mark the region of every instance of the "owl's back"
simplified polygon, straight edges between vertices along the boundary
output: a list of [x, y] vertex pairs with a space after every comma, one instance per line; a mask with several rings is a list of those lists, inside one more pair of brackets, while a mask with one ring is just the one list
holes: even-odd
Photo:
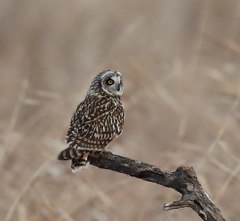
[[123, 129], [124, 119], [124, 111], [122, 102], [120, 97], [116, 97], [104, 96], [100, 97], [94, 96], [87, 96], [83, 102], [78, 106], [71, 120], [70, 126], [66, 138], [66, 142], [69, 143], [69, 147], [81, 150], [104, 150], [105, 148], [111, 141], [113, 139], [120, 135]]

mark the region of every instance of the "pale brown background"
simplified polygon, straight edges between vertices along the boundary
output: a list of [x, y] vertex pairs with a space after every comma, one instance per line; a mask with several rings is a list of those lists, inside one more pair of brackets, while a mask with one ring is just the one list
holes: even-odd
[[0, 221], [36, 221], [40, 220], [69, 221], [75, 220], [90, 221], [120, 221], [201, 220], [191, 209], [185, 209], [166, 212], [162, 211], [162, 204], [179, 199], [180, 195], [173, 190], [109, 171], [101, 170], [92, 166], [75, 174], [69, 168], [70, 162], [61, 162], [56, 160], [59, 151], [65, 148], [64, 138], [71, 116], [77, 105], [82, 100], [93, 77], [99, 72], [106, 69], [115, 69], [123, 73], [125, 90], [123, 96], [126, 112], [126, 122], [123, 134], [110, 145], [110, 150], [118, 154], [156, 165], [167, 170], [173, 170], [182, 165], [194, 167], [204, 188], [228, 220], [238, 220], [240, 205], [240, 113], [239, 94], [240, 76], [240, 0], [131, 0], [74, 1], [54, 0], [0, 0], [0, 163]]

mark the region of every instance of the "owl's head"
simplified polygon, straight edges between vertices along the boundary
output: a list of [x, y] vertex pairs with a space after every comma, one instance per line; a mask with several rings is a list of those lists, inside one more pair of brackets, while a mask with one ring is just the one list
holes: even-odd
[[103, 94], [105, 93], [111, 96], [121, 96], [123, 92], [122, 74], [119, 72], [115, 70], [107, 70], [98, 74], [93, 80], [88, 92], [88, 94]]

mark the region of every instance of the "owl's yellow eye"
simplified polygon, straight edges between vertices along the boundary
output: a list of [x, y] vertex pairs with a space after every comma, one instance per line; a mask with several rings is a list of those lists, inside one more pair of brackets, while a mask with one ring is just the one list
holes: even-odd
[[108, 79], [107, 82], [108, 85], [110, 85], [114, 84], [114, 81], [112, 79]]

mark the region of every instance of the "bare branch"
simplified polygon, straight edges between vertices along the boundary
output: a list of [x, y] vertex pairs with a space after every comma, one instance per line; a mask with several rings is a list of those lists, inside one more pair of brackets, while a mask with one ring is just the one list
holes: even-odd
[[220, 210], [216, 207], [207, 194], [203, 189], [197, 178], [195, 171], [192, 167], [184, 167], [184, 166], [177, 168], [177, 170], [173, 172], [165, 171], [156, 166], [140, 162], [135, 160], [120, 156], [112, 154], [111, 152], [105, 152], [98, 156], [89, 156], [90, 163], [95, 166], [104, 169], [108, 169], [117, 172], [126, 174], [149, 182], [153, 182], [166, 187], [171, 188], [177, 191], [182, 194], [181, 199], [172, 203], [166, 204], [162, 207], [165, 211], [187, 207], [191, 208], [205, 221], [226, 221], [222, 215]]

